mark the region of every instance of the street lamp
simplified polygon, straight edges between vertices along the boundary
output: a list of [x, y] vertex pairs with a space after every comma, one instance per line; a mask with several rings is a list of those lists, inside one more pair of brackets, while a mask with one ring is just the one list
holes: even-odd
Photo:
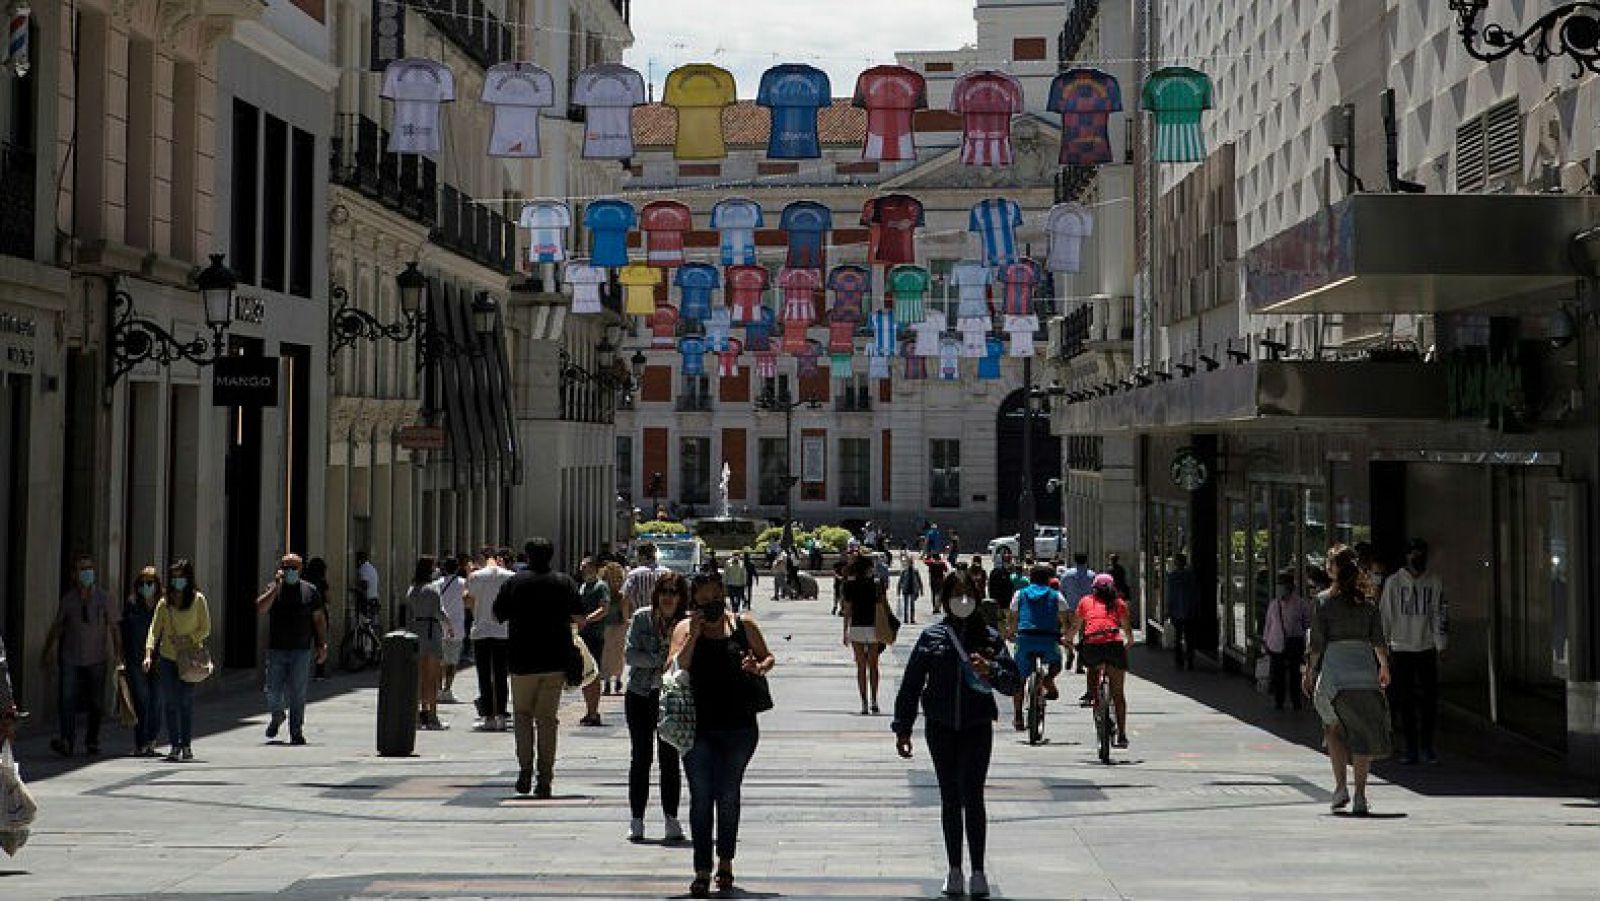
[[419, 271], [417, 261], [410, 261], [396, 279], [402, 318], [385, 324], [367, 311], [351, 305], [348, 290], [336, 283], [329, 288], [335, 305], [330, 315], [330, 339], [329, 368], [332, 372], [340, 349], [353, 346], [359, 341], [387, 340], [402, 344], [415, 339], [417, 343], [416, 368], [422, 370], [434, 359], [445, 356], [483, 357], [498, 320], [498, 303], [486, 292], [479, 292], [471, 304], [472, 325], [475, 335], [470, 343], [458, 343], [435, 327], [425, 304], [429, 278]]
[[[1494, 62], [1515, 54], [1531, 56], [1542, 65], [1557, 56], [1567, 56], [1574, 61], [1573, 78], [1581, 77], [1585, 71], [1600, 74], [1600, 2], [1571, 2], [1555, 7], [1519, 33], [1498, 24], [1477, 25], [1478, 18], [1488, 6], [1488, 0], [1450, 0], [1448, 7], [1457, 14], [1463, 44], [1470, 57], [1485, 62]], [[1481, 33], [1483, 47], [1475, 43]]]
[[820, 401], [792, 399], [786, 386], [774, 391], [770, 383], [759, 395], [755, 405], [756, 409], [766, 412], [781, 412], [784, 416], [785, 426], [786, 473], [783, 479], [785, 498], [785, 511], [782, 543], [786, 551], [793, 549], [793, 489], [801, 480], [793, 472], [792, 418], [794, 410], [802, 406], [815, 410], [821, 407]]
[[107, 353], [108, 369], [107, 388], [144, 361], [150, 360], [165, 368], [180, 360], [186, 360], [197, 366], [209, 366], [226, 353], [225, 334], [231, 323], [237, 277], [224, 263], [224, 254], [210, 254], [211, 264], [195, 276], [195, 285], [201, 296], [206, 323], [211, 332], [210, 342], [201, 334], [186, 342], [179, 340], [157, 323], [135, 315], [132, 295], [118, 282], [111, 282], [111, 314], [108, 318]]

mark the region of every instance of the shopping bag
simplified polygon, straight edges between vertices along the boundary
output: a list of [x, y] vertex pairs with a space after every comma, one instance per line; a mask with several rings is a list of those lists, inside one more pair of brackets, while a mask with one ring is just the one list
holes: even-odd
[[660, 710], [657, 729], [659, 739], [682, 753], [687, 753], [695, 741], [696, 717], [694, 698], [687, 672], [676, 670], [664, 678], [660, 698]]
[[[119, 670], [115, 676], [115, 704], [114, 708], [117, 720], [123, 727], [134, 727], [139, 721], [129, 681], [130, 677], [126, 670]], [[145, 678], [142, 672], [137, 674], [136, 678]]]
[[37, 810], [36, 803], [21, 779], [10, 741], [0, 746], [0, 846], [9, 856], [13, 856], [27, 841]]
[[188, 683], [199, 683], [208, 678], [215, 668], [208, 651], [202, 643], [178, 649], [176, 656], [180, 679]]
[[576, 689], [588, 686], [599, 678], [599, 665], [575, 629], [572, 636], [572, 655], [567, 672], [567, 688]]

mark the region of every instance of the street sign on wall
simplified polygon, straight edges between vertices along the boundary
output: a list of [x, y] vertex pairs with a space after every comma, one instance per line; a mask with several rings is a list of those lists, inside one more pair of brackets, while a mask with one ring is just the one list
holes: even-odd
[[212, 402], [214, 406], [241, 407], [276, 407], [278, 403], [280, 376], [280, 358], [276, 356], [229, 356], [220, 357], [211, 367], [212, 383]]
[[396, 442], [399, 447], [409, 450], [443, 450], [447, 443], [447, 433], [442, 427], [411, 425], [400, 428], [396, 435]]

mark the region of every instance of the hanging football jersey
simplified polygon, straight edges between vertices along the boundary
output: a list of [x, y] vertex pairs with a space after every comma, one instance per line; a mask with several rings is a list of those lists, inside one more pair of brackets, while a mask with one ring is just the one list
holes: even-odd
[[987, 298], [989, 285], [992, 281], [992, 270], [980, 262], [969, 260], [963, 260], [953, 265], [951, 278], [958, 290], [959, 302], [957, 315], [958, 319], [988, 318], [993, 314]]
[[584, 224], [591, 237], [591, 262], [595, 265], [611, 267], [623, 267], [628, 265], [627, 233], [637, 224], [636, 212], [631, 204], [621, 200], [608, 199], [591, 202], [584, 210]]
[[519, 214], [519, 226], [529, 231], [529, 261], [535, 263], [559, 262], [565, 259], [564, 248], [564, 239], [566, 231], [571, 225], [570, 209], [565, 202], [551, 199], [538, 199], [525, 204]]
[[435, 156], [442, 150], [442, 132], [440, 122], [440, 103], [454, 101], [454, 84], [452, 72], [441, 63], [425, 59], [409, 58], [392, 62], [385, 69], [379, 97], [393, 101], [393, 122], [388, 149], [391, 153]]
[[924, 296], [929, 284], [929, 276], [927, 270], [920, 266], [908, 265], [899, 265], [890, 270], [888, 277], [889, 287], [893, 294], [895, 319], [900, 325], [908, 325], [921, 322], [924, 318]]
[[755, 352], [755, 366], [757, 376], [764, 379], [776, 378], [778, 373], [778, 355], [776, 351], [770, 350], [760, 350]]
[[855, 322], [846, 321], [830, 320], [828, 349], [830, 353], [852, 353], [854, 349]]
[[875, 198], [871, 198], [864, 203], [860, 221], [868, 230], [868, 253], [866, 258], [870, 261], [876, 259], [879, 253], [878, 247], [881, 237], [882, 228], [879, 224], [872, 222], [875, 209]]
[[892, 311], [881, 310], [871, 314], [869, 323], [873, 333], [872, 347], [875, 353], [885, 357], [892, 357], [898, 353], [899, 339], [899, 325]]
[[752, 350], [769, 350], [771, 345], [771, 336], [776, 326], [776, 317], [772, 309], [762, 306], [759, 311], [760, 315], [759, 320], [748, 323], [745, 328], [746, 334], [746, 346]]
[[946, 326], [946, 318], [944, 312], [934, 310], [926, 312], [924, 320], [908, 327], [915, 337], [915, 353], [920, 356], [933, 357], [939, 354], [940, 341]]
[[968, 231], [978, 233], [981, 241], [983, 264], [993, 267], [1015, 261], [1017, 254], [1015, 229], [1023, 223], [1020, 205], [1002, 196], [983, 200], [973, 206], [970, 213]]
[[802, 350], [795, 354], [797, 362], [797, 375], [799, 379], [814, 378], [819, 374], [819, 359], [821, 355], [821, 351], [819, 343], [815, 341], [807, 341]]
[[837, 381], [843, 381], [853, 378], [854, 372], [854, 359], [851, 353], [830, 352], [829, 358], [830, 378]]
[[890, 362], [894, 357], [893, 353], [880, 353], [874, 348], [868, 357], [868, 377], [875, 380], [886, 380], [891, 378], [890, 369]]
[[729, 338], [721, 347], [715, 350], [718, 357], [718, 375], [723, 378], [733, 378], [739, 375], [739, 360], [743, 347], [741, 342], [735, 338]]
[[960, 344], [954, 337], [945, 337], [940, 340], [938, 357], [939, 363], [939, 379], [947, 381], [954, 381], [959, 379], [960, 371]]
[[677, 109], [677, 127], [674, 157], [687, 160], [720, 159], [726, 156], [722, 118], [722, 110], [736, 101], [736, 87], [734, 77], [728, 71], [711, 64], [689, 64], [674, 69], [666, 78], [662, 104]]
[[756, 101], [759, 106], [768, 107], [771, 111], [767, 156], [772, 159], [808, 159], [821, 157], [817, 121], [818, 109], [831, 103], [831, 86], [827, 73], [806, 64], [781, 64], [768, 69], [762, 76]]
[[852, 105], [867, 109], [867, 125], [862, 159], [892, 161], [915, 159], [913, 112], [928, 107], [926, 82], [921, 74], [909, 68], [897, 65], [880, 65], [865, 70], [858, 76]]
[[1051, 84], [1047, 109], [1062, 115], [1062, 140], [1059, 161], [1062, 165], [1092, 166], [1113, 162], [1114, 157], [1108, 133], [1109, 115], [1122, 109], [1119, 85], [1115, 77], [1099, 69], [1079, 67], [1071, 69], [1056, 76]]
[[625, 314], [650, 316], [656, 309], [655, 289], [662, 282], [662, 273], [660, 269], [641, 264], [631, 264], [619, 269], [619, 281], [623, 286], [625, 297]]
[[963, 138], [961, 150], [961, 163], [980, 166], [1009, 166], [1013, 161], [1011, 134], [1011, 117], [1024, 111], [1024, 95], [1020, 83], [1009, 74], [995, 70], [976, 70], [964, 74], [957, 80], [951, 95], [950, 110], [963, 116]]
[[1005, 315], [1016, 317], [1033, 315], [1033, 297], [1040, 280], [1040, 273], [1038, 265], [1030, 259], [1024, 258], [1017, 262], [1005, 265], [998, 270], [997, 276], [1002, 288], [1002, 311]]
[[755, 230], [764, 227], [763, 209], [754, 201], [743, 198], [729, 198], [720, 201], [713, 206], [709, 226], [719, 232], [721, 261], [724, 266], [755, 264], [757, 259], [755, 236]]
[[1035, 355], [1035, 335], [1039, 326], [1038, 316], [1033, 315], [1021, 316], [1007, 315], [1004, 320], [1005, 329], [1010, 338], [1010, 357], [1030, 357]]
[[571, 103], [585, 107], [585, 121], [583, 157], [590, 159], [629, 159], [635, 154], [632, 132], [632, 108], [646, 103], [646, 91], [643, 77], [638, 71], [618, 63], [601, 63], [586, 67], [573, 83]]
[[736, 340], [731, 337], [732, 322], [731, 313], [726, 306], [714, 305], [704, 323], [705, 335], [709, 345], [713, 351], [720, 352], [725, 349], [729, 340]]
[[788, 204], [782, 212], [779, 227], [787, 233], [788, 244], [786, 265], [793, 268], [804, 268], [820, 270], [825, 266], [823, 249], [827, 233], [832, 229], [831, 210], [822, 204], [812, 201], [801, 200]]
[[575, 261], [564, 267], [562, 275], [566, 283], [572, 287], [571, 312], [575, 314], [584, 313], [603, 313], [600, 288], [608, 280], [605, 268], [589, 265], [583, 262]]
[[871, 290], [871, 272], [863, 267], [851, 264], [834, 267], [829, 276], [828, 285], [835, 297], [832, 315], [840, 321], [860, 322], [865, 316], [866, 302]]
[[700, 322], [710, 317], [712, 292], [720, 285], [720, 274], [716, 267], [703, 263], [687, 263], [678, 269], [674, 280], [681, 293], [680, 301], [682, 318], [687, 321]]
[[663, 267], [674, 267], [684, 264], [684, 234], [693, 228], [692, 214], [688, 206], [678, 201], [662, 200], [646, 204], [639, 213], [639, 224], [646, 240], [646, 258], [649, 265]]
[[766, 268], [758, 265], [735, 265], [728, 268], [725, 275], [725, 295], [732, 310], [734, 322], [748, 324], [759, 320], [763, 293], [767, 288], [769, 276]]
[[978, 379], [991, 380], [1001, 378], [1001, 358], [1004, 351], [1004, 343], [999, 337], [991, 336], [986, 339], [985, 355], [978, 362]]
[[904, 378], [908, 380], [923, 380], [927, 378], [927, 371], [926, 358], [915, 354], [912, 342], [904, 342], [901, 348], [900, 353], [904, 361]]
[[985, 354], [986, 342], [992, 322], [988, 317], [983, 318], [966, 318], [957, 320], [957, 329], [960, 336], [961, 356], [971, 358], [982, 358]]
[[1147, 79], [1142, 90], [1141, 107], [1152, 112], [1155, 122], [1154, 159], [1158, 162], [1202, 162], [1207, 156], [1201, 125], [1203, 113], [1212, 107], [1212, 83], [1207, 75], [1188, 67], [1174, 66], [1156, 70]]
[[681, 371], [684, 376], [699, 376], [704, 375], [704, 354], [706, 350], [705, 341], [697, 337], [686, 337], [679, 340], [678, 345], [682, 360]]
[[651, 317], [650, 322], [652, 333], [652, 345], [670, 347], [675, 339], [679, 318], [678, 310], [669, 303], [657, 306]]
[[876, 230], [877, 240], [869, 243], [869, 262], [889, 265], [915, 262], [915, 230], [925, 224], [923, 204], [915, 198], [904, 194], [891, 194], [869, 200], [863, 213], [862, 224]]
[[1046, 222], [1046, 230], [1049, 242], [1047, 265], [1051, 272], [1075, 273], [1081, 270], [1081, 247], [1084, 240], [1093, 233], [1093, 217], [1089, 210], [1080, 203], [1069, 202], [1055, 205], [1050, 209]]
[[798, 322], [808, 326], [819, 318], [815, 295], [821, 284], [821, 273], [815, 269], [799, 268], [785, 268], [779, 272], [779, 283], [784, 298], [782, 319], [786, 322]]
[[493, 107], [494, 115], [488, 151], [488, 156], [527, 158], [540, 157], [540, 110], [554, 104], [554, 81], [548, 71], [530, 62], [503, 62], [490, 67], [486, 72], [481, 101]]

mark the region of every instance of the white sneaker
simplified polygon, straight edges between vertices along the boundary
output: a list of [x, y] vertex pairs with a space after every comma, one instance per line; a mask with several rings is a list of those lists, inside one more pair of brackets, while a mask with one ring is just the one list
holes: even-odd
[[1338, 788], [1333, 794], [1330, 801], [1330, 806], [1331, 810], [1338, 811], [1350, 804], [1350, 795], [1347, 789], [1343, 788]]
[[963, 870], [958, 867], [950, 869], [945, 878], [941, 891], [944, 896], [962, 896], [966, 894], [966, 882]]
[[439, 703], [450, 704], [456, 704], [458, 702], [450, 689], [445, 689], [439, 694], [437, 699]]
[[685, 840], [685, 833], [677, 817], [665, 817], [665, 822], [664, 839], [669, 842], [680, 842]]
[[641, 842], [644, 838], [644, 821], [640, 818], [631, 818], [628, 830], [627, 840], [631, 842]]
[[975, 898], [987, 898], [991, 895], [985, 872], [981, 870], [975, 870], [972, 874], [968, 886], [968, 896]]

